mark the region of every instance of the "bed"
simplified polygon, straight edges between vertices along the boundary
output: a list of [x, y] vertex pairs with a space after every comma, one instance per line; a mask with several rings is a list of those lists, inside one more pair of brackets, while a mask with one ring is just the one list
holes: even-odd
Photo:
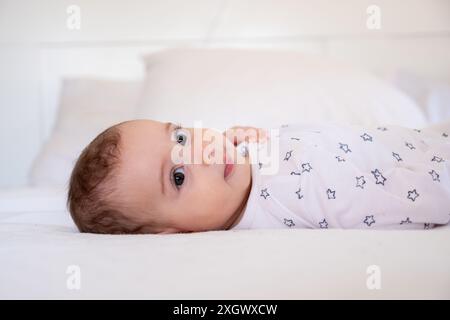
[[[189, 123], [200, 120], [207, 125], [221, 129], [238, 123], [265, 127], [291, 121], [293, 112], [301, 113], [303, 121], [329, 120], [370, 125], [393, 123], [418, 128], [432, 123], [424, 110], [413, 98], [364, 71], [323, 59], [291, 51], [282, 51], [181, 48], [149, 54], [144, 57], [146, 75], [142, 81], [115, 81], [103, 79], [79, 78], [66, 79], [63, 83], [54, 126], [34, 163], [30, 176], [30, 186], [0, 191], [0, 299], [54, 299], [117, 299], [338, 299], [342, 298], [373, 299], [446, 299], [450, 298], [450, 226], [443, 226], [432, 230], [402, 231], [320, 230], [243, 230], [167, 235], [99, 235], [78, 233], [65, 207], [67, 178], [74, 160], [81, 149], [102, 128], [126, 118], [148, 118]], [[180, 105], [190, 112], [180, 116]], [[256, 118], [256, 110], [265, 110]], [[272, 74], [272, 80], [261, 75]]]
[[[38, 213], [22, 213], [14, 219], [5, 217], [0, 223], [1, 283], [0, 297], [4, 299], [24, 298], [29, 299], [255, 299], [392, 299], [399, 298], [422, 299], [444, 299], [450, 296], [450, 244], [450, 229], [446, 227], [428, 231], [375, 231], [371, 232], [354, 230], [263, 230], [207, 232], [199, 234], [177, 235], [103, 236], [77, 233], [70, 221], [61, 219], [62, 212], [42, 212]], [[372, 287], [368, 282], [373, 275], [373, 268], [379, 268], [380, 279], [379, 286]], [[80, 272], [80, 286], [72, 287], [68, 283], [75, 270]]]

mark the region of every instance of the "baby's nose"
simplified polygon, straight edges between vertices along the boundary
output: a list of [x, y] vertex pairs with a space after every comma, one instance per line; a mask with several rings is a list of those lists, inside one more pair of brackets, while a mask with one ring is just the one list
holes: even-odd
[[215, 148], [211, 148], [211, 146], [203, 149], [203, 158], [202, 156], [203, 162], [201, 163], [205, 165], [218, 164], [222, 164], [223, 162], [223, 152], [221, 152]]

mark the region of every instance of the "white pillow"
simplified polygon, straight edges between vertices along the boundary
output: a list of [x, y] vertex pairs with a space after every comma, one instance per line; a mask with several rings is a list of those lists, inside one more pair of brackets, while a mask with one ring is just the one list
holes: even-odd
[[52, 134], [41, 150], [34, 162], [30, 175], [30, 185], [62, 186], [66, 185], [75, 161], [82, 150], [94, 137], [109, 126], [134, 117], [141, 84], [137, 82], [79, 78], [80, 79], [67, 79], [63, 81], [58, 115]]
[[299, 52], [244, 49], [220, 49], [178, 48], [157, 52], [144, 57], [147, 73], [142, 96], [139, 105], [139, 117], [178, 122], [192, 126], [195, 120], [201, 120], [204, 126], [223, 128], [234, 125], [270, 126], [290, 122], [331, 120], [329, 121], [365, 124], [399, 124], [414, 127], [420, 127], [426, 124], [425, 118], [416, 104], [408, 97], [393, 87], [364, 71], [358, 70], [321, 57], [310, 56]]
[[438, 123], [450, 118], [450, 83], [441, 81], [428, 79], [402, 70], [400, 70], [390, 76], [390, 81], [401, 90], [411, 96], [422, 109], [429, 123]]

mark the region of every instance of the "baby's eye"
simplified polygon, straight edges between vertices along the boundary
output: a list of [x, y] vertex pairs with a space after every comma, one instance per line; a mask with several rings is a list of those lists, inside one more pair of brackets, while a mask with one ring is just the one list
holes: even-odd
[[175, 169], [172, 174], [172, 177], [176, 187], [179, 188], [183, 183], [185, 178], [184, 169], [183, 167], [178, 167], [180, 168]]
[[177, 143], [182, 145], [183, 147], [186, 144], [188, 136], [187, 138], [187, 135], [182, 130], [178, 129], [175, 132], [175, 139]]

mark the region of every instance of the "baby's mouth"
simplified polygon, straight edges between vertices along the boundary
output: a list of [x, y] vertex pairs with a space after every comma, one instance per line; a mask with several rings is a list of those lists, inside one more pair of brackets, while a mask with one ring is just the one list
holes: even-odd
[[224, 179], [226, 179], [231, 173], [233, 171], [234, 165], [230, 160], [227, 155], [226, 151], [224, 149], [224, 156], [223, 160], [224, 164]]
[[224, 170], [224, 177], [225, 179], [230, 175], [234, 168], [234, 164], [230, 163], [225, 163]]

